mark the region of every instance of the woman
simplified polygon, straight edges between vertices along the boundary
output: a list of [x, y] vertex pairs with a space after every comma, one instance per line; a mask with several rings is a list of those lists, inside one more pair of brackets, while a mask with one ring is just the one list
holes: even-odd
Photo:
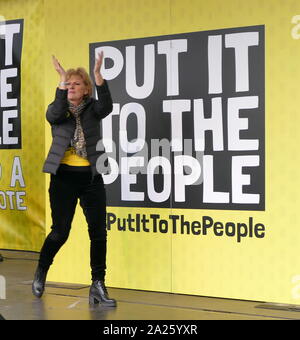
[[69, 234], [78, 198], [87, 221], [90, 241], [90, 260], [92, 280], [89, 295], [90, 303], [100, 303], [111, 306], [116, 306], [116, 301], [109, 298], [104, 282], [106, 265], [106, 198], [102, 175], [97, 172], [96, 167], [97, 158], [104, 152], [96, 150], [96, 143], [101, 140], [99, 122], [112, 111], [112, 101], [107, 82], [102, 77], [100, 70], [103, 59], [102, 52], [95, 61], [94, 74], [98, 101], [91, 97], [92, 91], [92, 83], [86, 71], [82, 68], [65, 71], [56, 58], [53, 55], [53, 64], [60, 77], [59, 87], [57, 88], [54, 102], [49, 105], [46, 115], [47, 120], [51, 124], [53, 141], [44, 165], [43, 171], [51, 174], [49, 192], [52, 217], [52, 230], [47, 237], [41, 249], [39, 261], [32, 286], [33, 295], [41, 297], [44, 291], [47, 272], [56, 254], [67, 239]]

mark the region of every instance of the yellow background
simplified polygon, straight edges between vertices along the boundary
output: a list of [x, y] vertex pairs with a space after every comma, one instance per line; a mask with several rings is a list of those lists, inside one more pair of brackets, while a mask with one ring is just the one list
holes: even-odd
[[[205, 214], [216, 220], [242, 222], [253, 216], [255, 221], [262, 223], [266, 226], [266, 235], [264, 239], [247, 238], [238, 243], [232, 238], [221, 237], [136, 233], [109, 231], [107, 286], [254, 300], [300, 304], [300, 298], [297, 279], [300, 274], [300, 262], [299, 251], [300, 237], [298, 212], [300, 179], [298, 173], [300, 136], [298, 129], [300, 122], [298, 84], [300, 77], [300, 40], [294, 39], [291, 32], [295, 25], [291, 21], [293, 17], [300, 14], [300, 4], [299, 0], [144, 0], [92, 0], [88, 1], [74, 0], [52, 0], [44, 2], [45, 25], [38, 32], [44, 29], [45, 35], [42, 54], [44, 65], [41, 59], [23, 55], [23, 63], [45, 66], [45, 106], [53, 100], [58, 78], [51, 64], [51, 54], [55, 55], [66, 68], [80, 65], [89, 69], [89, 43], [207, 30], [257, 25], [265, 25], [266, 133], [266, 210], [261, 212], [221, 211], [120, 208], [108, 208], [120, 217], [125, 217], [131, 212], [143, 211], [148, 214], [154, 212], [166, 217], [170, 214], [184, 214], [187, 220], [196, 220]], [[86, 223], [79, 207], [76, 213], [70, 238], [57, 256], [49, 274], [49, 280], [55, 281], [85, 283], [90, 283], [89, 254], [89, 244]], [[32, 11], [23, 4], [36, 3], [36, 1], [10, 1], [21, 4], [20, 11], [14, 13], [15, 18], [27, 17], [21, 11]], [[46, 227], [48, 233], [51, 224], [49, 204], [46, 196]], [[51, 139], [49, 127], [46, 123], [46, 139], [45, 152], [49, 149]], [[0, 0], [0, 4], [6, 4], [9, 12], [9, 1]], [[25, 21], [24, 34], [30, 30]], [[46, 175], [46, 189], [50, 183]]]

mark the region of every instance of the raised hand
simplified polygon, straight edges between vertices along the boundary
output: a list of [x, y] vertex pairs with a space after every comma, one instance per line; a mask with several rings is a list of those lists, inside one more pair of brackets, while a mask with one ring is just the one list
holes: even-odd
[[65, 82], [66, 80], [66, 72], [59, 62], [57, 58], [53, 55], [52, 56], [52, 61], [55, 69], [60, 76], [60, 80], [61, 82]]
[[103, 84], [104, 80], [100, 72], [103, 61], [103, 52], [102, 50], [99, 54], [98, 52], [98, 56], [95, 61], [94, 70], [94, 74], [96, 85], [98, 85], [98, 86]]

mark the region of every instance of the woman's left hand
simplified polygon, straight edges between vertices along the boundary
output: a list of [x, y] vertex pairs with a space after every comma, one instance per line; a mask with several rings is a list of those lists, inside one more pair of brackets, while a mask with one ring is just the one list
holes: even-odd
[[94, 74], [96, 85], [101, 86], [103, 84], [104, 80], [100, 72], [103, 61], [103, 52], [102, 50], [99, 54], [98, 52], [98, 56], [95, 61], [94, 70]]

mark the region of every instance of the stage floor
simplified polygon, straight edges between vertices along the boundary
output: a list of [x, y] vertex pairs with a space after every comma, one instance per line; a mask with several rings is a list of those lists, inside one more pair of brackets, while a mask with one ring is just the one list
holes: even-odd
[[0, 278], [1, 282], [0, 303], [0, 314], [7, 320], [277, 320], [300, 319], [300, 306], [280, 305], [275, 305], [259, 302], [186, 295], [164, 293], [113, 288], [108, 287], [109, 295], [117, 300], [118, 308], [105, 308], [100, 305], [90, 306], [88, 300], [89, 286], [47, 282], [45, 293], [41, 299], [34, 297], [31, 292], [31, 283], [37, 263], [38, 254], [30, 252], [25, 252], [1, 250], [4, 261], [0, 263]]

